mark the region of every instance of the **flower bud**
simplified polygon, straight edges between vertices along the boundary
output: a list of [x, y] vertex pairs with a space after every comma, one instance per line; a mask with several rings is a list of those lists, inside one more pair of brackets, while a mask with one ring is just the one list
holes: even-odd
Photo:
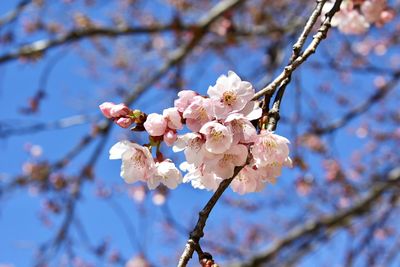
[[110, 110], [110, 115], [114, 118], [124, 117], [125, 116], [132, 112], [131, 111], [126, 105], [121, 103], [122, 104], [114, 105]]
[[110, 115], [110, 111], [113, 106], [115, 106], [115, 104], [111, 102], [105, 102], [100, 105], [99, 106], [100, 109], [103, 114], [106, 118], [112, 118], [111, 113]]
[[132, 119], [128, 118], [120, 118], [116, 120], [115, 123], [119, 126], [123, 128], [127, 128], [133, 123]]

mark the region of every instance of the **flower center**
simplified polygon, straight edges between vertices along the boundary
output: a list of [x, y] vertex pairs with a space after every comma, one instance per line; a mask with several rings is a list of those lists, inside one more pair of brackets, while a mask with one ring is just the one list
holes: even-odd
[[236, 94], [232, 91], [227, 91], [223, 93], [222, 99], [224, 103], [224, 104], [229, 105], [229, 106], [234, 104], [235, 103], [237, 98]]
[[136, 150], [136, 152], [131, 158], [134, 163], [135, 166], [140, 167], [144, 166], [145, 164], [145, 160], [146, 158], [143, 152], [138, 150]]
[[222, 164], [226, 164], [228, 162], [233, 160], [235, 156], [231, 154], [224, 154], [224, 155], [220, 162]]
[[273, 140], [265, 139], [262, 142], [263, 146], [268, 149], [272, 149], [277, 147], [276, 141], [275, 143]]
[[207, 120], [208, 118], [207, 112], [205, 108], [204, 107], [200, 107], [198, 111], [198, 115], [197, 118], [198, 119], [202, 121]]
[[188, 146], [192, 149], [196, 151], [200, 151], [201, 147], [202, 144], [200, 139], [199, 138], [195, 138], [191, 140], [190, 140], [188, 144]]
[[212, 139], [215, 141], [217, 141], [221, 140], [224, 136], [223, 132], [222, 131], [218, 131], [214, 129], [212, 129], [211, 132]]

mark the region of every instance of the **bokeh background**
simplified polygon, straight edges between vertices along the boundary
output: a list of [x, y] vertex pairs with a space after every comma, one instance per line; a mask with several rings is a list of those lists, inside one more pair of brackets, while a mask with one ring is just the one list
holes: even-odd
[[[97, 106], [105, 101], [124, 102], [147, 113], [159, 112], [171, 106], [179, 90], [190, 89], [204, 94], [220, 75], [232, 70], [259, 90], [280, 73], [291, 55], [291, 48], [315, 5], [314, 1], [277, 1], [257, 0], [241, 1], [219, 14], [205, 28], [202, 23], [214, 15], [214, 6], [236, 1], [142, 0], [29, 0], [22, 1], [2, 0], [0, 8], [0, 266], [175, 266], [200, 210], [213, 193], [197, 190], [185, 183], [172, 192], [164, 188], [149, 192], [142, 184], [126, 185], [119, 176], [120, 162], [108, 160], [108, 149], [119, 140], [127, 139], [140, 143], [146, 143], [146, 136], [112, 125], [101, 116]], [[265, 266], [400, 266], [398, 251], [400, 245], [398, 183], [387, 185], [388, 177], [399, 167], [400, 119], [399, 99], [400, 59], [400, 22], [397, 16], [382, 28], [372, 25], [365, 34], [346, 35], [333, 28], [314, 55], [295, 72], [284, 96], [277, 133], [290, 139], [294, 167], [284, 171], [275, 185], [269, 185], [263, 192], [239, 196], [228, 189], [210, 216], [202, 243], [205, 250], [211, 252], [220, 266], [240, 265], [259, 266], [251, 259], [269, 252], [262, 262]], [[163, 146], [163, 153], [181, 163], [182, 157]], [[390, 8], [398, 12], [400, 1], [387, 1]], [[198, 266], [195, 256], [190, 266]]]

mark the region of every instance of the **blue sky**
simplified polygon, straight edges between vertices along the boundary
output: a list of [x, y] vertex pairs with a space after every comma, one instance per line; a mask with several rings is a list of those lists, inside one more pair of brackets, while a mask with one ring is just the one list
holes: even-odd
[[[80, 56], [78, 48], [62, 56], [52, 71], [47, 84], [46, 96], [37, 115], [22, 115], [19, 110], [36, 91], [42, 71], [46, 68], [46, 60], [30, 64], [22, 64], [17, 61], [0, 66], [0, 121], [16, 127], [33, 123], [55, 121], [62, 118], [83, 114], [95, 117], [99, 115], [97, 106], [103, 101], [110, 100], [118, 101], [108, 89], [113, 84], [108, 78], [113, 73], [107, 73], [107, 69], [101, 69], [106, 79], [93, 79], [89, 74], [88, 65]], [[128, 258], [138, 253], [141, 246], [152, 260], [179, 255], [184, 246], [186, 236], [175, 232], [170, 239], [166, 239], [162, 208], [153, 204], [149, 196], [141, 206], [122, 193], [112, 198], [113, 204], [95, 197], [95, 183], [86, 183], [84, 187], [84, 196], [79, 202], [77, 213], [93, 245], [99, 244], [104, 240], [109, 240], [111, 250], [119, 249], [124, 257]], [[39, 245], [53, 236], [63, 217], [59, 215], [51, 216], [52, 227], [44, 227], [38, 219], [40, 208], [43, 204], [43, 196], [20, 189], [0, 200], [0, 263], [9, 263], [19, 267], [32, 266], [32, 260]], [[21, 166], [32, 157], [23, 149], [28, 143], [42, 146], [43, 154], [40, 159], [60, 159], [74, 146], [81, 137], [89, 132], [91, 128], [90, 123], [65, 129], [32, 133], [0, 139], [0, 177], [5, 180], [21, 173]], [[228, 189], [227, 197], [242, 201], [261, 201], [266, 204], [259, 212], [245, 213], [223, 204], [217, 205], [206, 228], [206, 238], [212, 239], [212, 234], [231, 228], [239, 231], [245, 228], [246, 220], [261, 224], [272, 219], [268, 217], [270, 210], [269, 196], [288, 198], [293, 203], [305, 204], [306, 200], [297, 196], [293, 183], [297, 173], [288, 169], [283, 175], [277, 186], [270, 186], [259, 195], [236, 196]], [[181, 224], [190, 229], [197, 218], [197, 213], [211, 196], [210, 192], [195, 190], [186, 184], [173, 191], [168, 199], [168, 204], [174, 216]], [[114, 128], [96, 165], [95, 173], [101, 182], [112, 187], [118, 192], [128, 187], [119, 176], [120, 162], [108, 160], [108, 149], [118, 140], [126, 136], [131, 137], [127, 130]], [[192, 64], [203, 63], [204, 72], [189, 70], [185, 73], [189, 81], [188, 88], [204, 93], [209, 85], [213, 84], [220, 74], [225, 73], [233, 67], [229, 64], [211, 56], [204, 60], [194, 58]], [[148, 113], [159, 112], [173, 103], [176, 92], [161, 90], [155, 86], [134, 103], [134, 107], [139, 108]], [[340, 141], [340, 154], [349, 159], [351, 150], [361, 147], [363, 140], [352, 139], [347, 141], [348, 132], [344, 132], [335, 137]], [[95, 142], [82, 152], [70, 165], [67, 172], [75, 176], [95, 147]], [[304, 211], [289, 205], [280, 207], [275, 211], [282, 217], [307, 216]], [[246, 58], [248, 66], [244, 65], [234, 71], [248, 76], [253, 62], [258, 62], [263, 52], [258, 51]], [[287, 91], [282, 109], [289, 114], [293, 113], [295, 100], [294, 91]], [[123, 209], [134, 228], [133, 233], [127, 231], [115, 210], [115, 204]], [[73, 237], [80, 244], [76, 248], [80, 255], [90, 259], [93, 257], [85, 250], [83, 241], [79, 239], [74, 226], [71, 231]], [[311, 71], [304, 71], [304, 91], [316, 85]], [[2, 1], [0, 5], [0, 15], [15, 6], [15, 1]], [[107, 12], [107, 4], [102, 3], [93, 15], [102, 18]], [[47, 59], [58, 57], [64, 52], [58, 48], [46, 54]], [[326, 256], [330, 249], [336, 249], [334, 244], [324, 250], [317, 250], [316, 258]], [[246, 47], [227, 52], [233, 57], [237, 54], [247, 53]], [[317, 74], [329, 81], [332, 74], [328, 71], [321, 71]], [[284, 135], [290, 132], [290, 127], [281, 126], [277, 131]], [[340, 109], [334, 109], [328, 115], [333, 118], [342, 113]], [[369, 83], [364, 78], [356, 77], [358, 85]], [[305, 262], [303, 266], [312, 266], [313, 261], [312, 257]], [[319, 159], [310, 155], [311, 162], [318, 165]], [[321, 100], [325, 106], [332, 104], [330, 99]], [[160, 12], [161, 16], [168, 17], [169, 11]], [[358, 125], [360, 121], [356, 120], [351, 123], [350, 127]], [[90, 47], [90, 43], [84, 42], [83, 47]], [[0, 54], [6, 51], [0, 45]], [[358, 91], [354, 91], [354, 99], [358, 96]], [[236, 56], [235, 61], [240, 62], [241, 58]], [[97, 266], [102, 266], [103, 262], [97, 262]], [[283, 229], [278, 225], [273, 225], [278, 229]], [[338, 245], [342, 237], [338, 235]], [[320, 55], [318, 51], [315, 57]]]

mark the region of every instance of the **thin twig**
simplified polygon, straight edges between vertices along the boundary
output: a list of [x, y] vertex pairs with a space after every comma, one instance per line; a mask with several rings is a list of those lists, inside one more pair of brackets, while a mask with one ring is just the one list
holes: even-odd
[[[379, 199], [388, 191], [395, 188], [394, 185], [399, 185], [400, 175], [400, 167], [394, 169], [388, 173], [386, 182], [377, 182], [371, 189], [365, 198], [355, 204], [351, 207], [335, 213], [306, 223], [302, 226], [298, 227], [291, 231], [283, 238], [277, 241], [268, 249], [263, 253], [255, 256], [246, 263], [238, 265], [242, 267], [253, 267], [260, 266], [267, 263], [277, 256], [283, 249], [288, 248], [300, 240], [307, 237], [317, 236], [318, 233], [325, 232], [325, 233], [335, 229], [343, 227], [348, 225], [352, 219], [362, 216], [372, 210], [377, 204]], [[398, 192], [394, 192], [394, 194], [398, 194]]]

